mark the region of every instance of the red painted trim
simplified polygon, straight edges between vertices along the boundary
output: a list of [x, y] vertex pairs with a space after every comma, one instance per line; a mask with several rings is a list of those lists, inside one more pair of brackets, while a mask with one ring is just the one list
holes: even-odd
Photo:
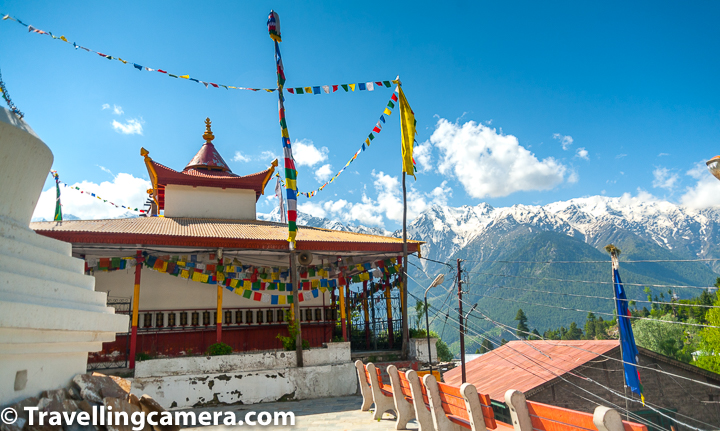
[[[279, 250], [288, 250], [288, 244], [286, 240], [256, 239], [235, 239], [204, 237], [178, 236], [154, 234], [118, 233], [35, 230], [38, 234], [63, 241], [75, 244], [141, 244], [145, 245], [225, 248]], [[402, 251], [402, 243], [379, 243], [312, 241], [297, 240], [296, 250], [349, 252], [353, 251], [362, 252], [395, 252]], [[413, 253], [419, 251], [420, 243], [408, 243], [408, 252]]]
[[130, 370], [135, 368], [135, 361], [137, 341], [137, 333], [138, 329], [137, 326], [133, 326], [131, 333], [130, 342], [129, 365]]

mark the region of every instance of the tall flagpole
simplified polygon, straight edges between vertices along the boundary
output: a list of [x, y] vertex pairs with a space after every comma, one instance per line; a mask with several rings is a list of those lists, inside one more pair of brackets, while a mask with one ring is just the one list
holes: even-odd
[[288, 238], [290, 253], [290, 273], [293, 295], [293, 303], [295, 324], [297, 329], [296, 344], [296, 351], [297, 367], [303, 367], [302, 339], [300, 321], [299, 295], [298, 291], [299, 287], [296, 264], [295, 242], [297, 231], [297, 175], [285, 115], [283, 87], [286, 80], [279, 45], [282, 40], [281, 35], [279, 17], [277, 13], [271, 10], [267, 23], [269, 34], [275, 45], [275, 56], [276, 60], [279, 121], [280, 123], [284, 156], [285, 178], [287, 204]]
[[407, 290], [407, 262], [408, 258], [407, 235], [407, 210], [406, 187], [406, 173], [403, 172], [402, 186], [403, 194], [403, 282], [401, 290], [402, 300], [402, 332], [403, 336], [402, 347], [402, 357], [406, 360], [408, 356], [409, 345], [408, 314], [407, 299], [408, 301]]

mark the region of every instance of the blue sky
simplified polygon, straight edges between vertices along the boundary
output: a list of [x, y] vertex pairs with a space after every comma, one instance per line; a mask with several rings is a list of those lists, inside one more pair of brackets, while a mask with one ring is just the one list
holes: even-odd
[[[92, 49], [146, 66], [230, 86], [275, 87], [273, 46], [264, 23], [271, 8], [280, 13], [287, 87], [325, 85], [393, 79], [398, 74], [417, 117], [421, 172], [413, 183], [411, 215], [431, 204], [472, 205], [485, 201], [492, 205], [541, 204], [590, 195], [618, 196], [628, 192], [698, 207], [720, 205], [720, 184], [697, 165], [720, 152], [720, 84], [717, 80], [720, 6], [711, 2], [658, 3], [504, 2], [398, 2], [391, 4], [359, 2], [113, 2], [0, 1], [0, 11]], [[26, 120], [52, 149], [61, 179], [135, 207], [142, 204], [147, 173], [138, 151], [145, 146], [156, 161], [181, 170], [201, 146], [205, 117], [212, 118], [216, 146], [236, 174], [246, 174], [265, 169], [270, 161], [264, 154], [281, 154], [276, 93], [217, 89], [110, 61], [45, 36], [34, 34], [13, 21], [0, 21], [0, 68], [13, 101], [26, 113]], [[289, 132], [298, 149], [300, 191], [312, 190], [323, 183], [315, 176], [341, 169], [372, 129], [392, 92], [388, 88], [372, 91], [286, 97]], [[348, 222], [397, 227], [400, 166], [398, 114], [394, 113], [375, 142], [331, 185], [311, 200], [300, 198], [301, 209]], [[87, 217], [117, 216], [118, 211], [69, 191], [63, 193], [65, 211]], [[270, 212], [275, 202], [262, 197], [257, 211]], [[50, 218], [45, 204], [36, 215]]]

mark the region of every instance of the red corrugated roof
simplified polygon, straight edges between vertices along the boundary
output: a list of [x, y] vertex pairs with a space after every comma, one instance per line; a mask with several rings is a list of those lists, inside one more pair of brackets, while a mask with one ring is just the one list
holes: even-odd
[[[614, 340], [540, 341], [511, 341], [467, 363], [466, 368], [467, 382], [475, 385], [479, 393], [488, 394], [494, 400], [504, 400], [504, 395], [507, 390], [514, 389], [525, 393], [566, 373], [602, 355], [619, 346], [619, 342]], [[445, 373], [443, 377], [446, 383], [458, 386], [462, 384], [460, 366]]]
[[[167, 245], [288, 250], [288, 233], [286, 224], [254, 220], [235, 220], [157, 217], [141, 217], [126, 219], [80, 220], [57, 222], [39, 222], [31, 223], [30, 228], [42, 235], [73, 243], [123, 244]], [[297, 237], [297, 250], [388, 252], [402, 252], [402, 239], [396, 238], [309, 227], [299, 225]], [[410, 253], [417, 252], [422, 242], [408, 240], [408, 249]]]

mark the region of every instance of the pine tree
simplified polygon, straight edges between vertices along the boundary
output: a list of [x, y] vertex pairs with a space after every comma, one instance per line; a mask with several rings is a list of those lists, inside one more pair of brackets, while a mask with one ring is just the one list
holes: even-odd
[[488, 352], [494, 349], [493, 343], [488, 340], [489, 339], [484, 339], [481, 345], [481, 347], [479, 353], [483, 354]]
[[506, 339], [502, 338], [501, 341], [501, 345], [505, 345], [508, 341]]
[[588, 313], [587, 318], [585, 325], [585, 330], [586, 338], [590, 340], [595, 339], [596, 334], [595, 330], [596, 324], [596, 319], [595, 315], [592, 312]]
[[527, 335], [529, 331], [529, 327], [527, 325], [528, 320], [526, 315], [522, 309], [518, 309], [518, 311], [514, 320], [518, 320], [518, 323], [516, 335], [520, 338], [527, 339]]

